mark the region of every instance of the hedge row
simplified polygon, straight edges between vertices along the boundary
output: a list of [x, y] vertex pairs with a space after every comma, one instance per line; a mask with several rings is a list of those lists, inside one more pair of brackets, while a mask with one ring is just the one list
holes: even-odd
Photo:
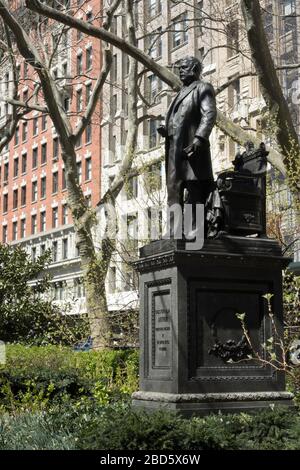
[[101, 404], [110, 403], [113, 399], [122, 398], [138, 388], [137, 380], [138, 356], [135, 351], [106, 351], [96, 352], [92, 351], [82, 352], [75, 352], [70, 348], [55, 346], [47, 346], [43, 347], [35, 346], [27, 347], [23, 345], [7, 345], [7, 361], [5, 365], [0, 366], [0, 409], [9, 411], [15, 409], [45, 409], [54, 403], [69, 400], [95, 399]]
[[119, 450], [199, 450], [244, 449], [271, 450], [300, 449], [300, 416], [298, 412], [283, 409], [263, 411], [253, 415], [243, 414], [222, 416], [214, 415], [203, 418], [184, 419], [176, 415], [160, 411], [150, 414], [133, 411], [129, 405], [121, 402], [110, 405], [102, 406], [94, 402], [77, 404], [66, 404], [51, 409], [47, 412], [25, 413], [14, 416], [0, 416], [0, 449], [66, 449]]

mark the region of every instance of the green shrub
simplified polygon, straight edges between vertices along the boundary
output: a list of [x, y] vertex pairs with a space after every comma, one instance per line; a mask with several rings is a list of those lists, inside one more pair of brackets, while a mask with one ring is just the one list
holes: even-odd
[[131, 409], [129, 402], [120, 401], [103, 406], [92, 398], [86, 398], [73, 402], [67, 401], [51, 407], [45, 412], [23, 413], [11, 416], [7, 415], [0, 416], [0, 449], [81, 449], [104, 450], [184, 450], [191, 451], [207, 449], [213, 450], [234, 449], [299, 449], [300, 425], [299, 411], [277, 410], [259, 411], [251, 416], [244, 413], [229, 415], [213, 415], [201, 418], [185, 419], [171, 412], [159, 411], [149, 414]]
[[58, 344], [71, 345], [79, 341], [88, 335], [88, 323], [85, 317], [78, 318], [72, 315], [64, 315], [50, 298], [51, 290], [51, 283], [47, 269], [51, 258], [49, 250], [34, 261], [21, 247], [14, 247], [0, 244], [0, 340], [7, 342], [25, 342], [29, 344]]
[[[93, 413], [88, 419], [81, 423], [76, 446], [80, 449], [143, 450], [216, 450], [229, 449], [233, 450], [244, 449], [273, 449], [296, 448], [300, 433], [299, 417], [295, 417], [295, 412], [283, 409], [259, 411], [251, 416], [244, 413], [228, 415], [217, 414], [204, 417], [195, 417], [191, 419], [185, 419], [169, 412], [160, 411], [149, 413], [132, 410], [129, 405], [117, 406], [107, 406], [101, 414]], [[294, 424], [298, 421], [298, 427]]]
[[55, 402], [63, 402], [69, 400], [95, 399], [99, 404], [105, 404], [111, 401], [128, 395], [138, 388], [137, 379], [138, 357], [135, 351], [99, 351], [75, 352], [68, 347], [52, 346], [40, 347], [36, 346], [28, 347], [21, 345], [7, 345], [7, 364], [0, 368], [0, 408], [5, 410], [26, 409], [36, 410], [45, 409]]
[[251, 443], [255, 443], [256, 449], [274, 450], [279, 449], [285, 449], [287, 440], [289, 437], [289, 432], [295, 420], [295, 414], [285, 408], [274, 408], [274, 410], [263, 410], [252, 415], [247, 427], [242, 437], [249, 442], [249, 447], [251, 447]]

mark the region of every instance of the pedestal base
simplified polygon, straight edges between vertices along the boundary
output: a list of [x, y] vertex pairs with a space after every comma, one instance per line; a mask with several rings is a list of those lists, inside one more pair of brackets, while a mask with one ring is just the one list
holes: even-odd
[[[185, 415], [204, 414], [221, 410], [225, 412], [249, 411], [275, 405], [292, 405], [292, 395], [285, 392], [285, 378], [284, 371], [274, 367], [264, 345], [271, 343], [275, 328], [278, 336], [273, 344], [278, 345], [283, 336], [282, 285], [282, 269], [291, 261], [282, 256], [280, 247], [275, 240], [227, 236], [219, 240], [206, 240], [202, 250], [186, 250], [183, 240], [163, 240], [152, 243], [140, 249], [140, 259], [135, 265], [140, 274], [140, 390], [133, 395], [133, 406], [151, 410], [162, 408], [177, 411]], [[277, 345], [274, 350], [278, 363], [282, 363], [282, 351]], [[251, 345], [247, 341], [238, 315], [242, 315]], [[266, 297], [271, 297], [272, 320], [269, 314], [269, 307]]]
[[164, 410], [177, 412], [184, 416], [201, 415], [206, 415], [209, 413], [216, 413], [221, 412], [226, 413], [249, 412], [272, 407], [284, 406], [293, 407], [292, 394], [288, 392], [257, 392], [249, 393], [245, 392], [237, 393], [177, 394], [138, 391], [133, 394], [132, 406], [137, 409], [142, 409], [149, 411]]

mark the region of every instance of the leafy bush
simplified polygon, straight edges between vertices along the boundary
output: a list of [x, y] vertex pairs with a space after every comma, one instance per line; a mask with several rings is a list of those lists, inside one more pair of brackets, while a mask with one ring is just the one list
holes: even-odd
[[253, 415], [246, 428], [242, 437], [249, 442], [249, 447], [251, 447], [251, 441], [255, 442], [256, 449], [274, 450], [285, 449], [287, 440], [289, 436], [289, 432], [295, 420], [295, 415], [292, 414], [290, 410], [283, 408], [274, 408], [274, 411], [266, 410], [261, 411]]
[[282, 409], [259, 411], [252, 415], [248, 415], [244, 413], [229, 415], [211, 415], [203, 418], [195, 417], [188, 420], [171, 413], [160, 411], [149, 414], [132, 410], [128, 405], [121, 408], [109, 407], [100, 415], [95, 414], [81, 425], [77, 441], [77, 448], [84, 449], [137, 450], [193, 450], [252, 449], [276, 449], [295, 448], [299, 447], [300, 427], [300, 416], [293, 411]]
[[104, 450], [184, 450], [191, 451], [207, 449], [213, 450], [230, 449], [298, 449], [300, 441], [300, 419], [299, 412], [279, 409], [274, 410], [259, 411], [250, 416], [244, 413], [229, 415], [212, 415], [201, 418], [185, 419], [171, 412], [159, 411], [149, 414], [131, 409], [130, 403], [121, 401], [103, 406], [92, 399], [75, 402], [67, 402], [51, 408], [46, 412], [24, 413], [14, 416], [0, 416], [0, 449], [81, 449]]
[[46, 409], [56, 401], [94, 399], [100, 404], [105, 404], [115, 399], [126, 396], [138, 388], [137, 379], [138, 360], [137, 353], [129, 350], [117, 351], [110, 350], [97, 352], [92, 351], [84, 352], [75, 352], [68, 347], [52, 346], [40, 347], [36, 346], [28, 347], [21, 345], [7, 345], [7, 364], [0, 368], [0, 407], [5, 410], [25, 409], [37, 410]]
[[73, 344], [89, 334], [87, 321], [84, 317], [80, 318], [69, 315], [63, 315], [55, 304], [48, 299], [51, 287], [50, 278], [46, 273], [48, 264], [50, 260], [50, 253], [47, 252], [36, 259], [36, 261], [32, 261], [28, 254], [20, 247], [13, 248], [9, 246], [0, 244], [0, 340], [7, 342], [25, 342], [29, 344]]

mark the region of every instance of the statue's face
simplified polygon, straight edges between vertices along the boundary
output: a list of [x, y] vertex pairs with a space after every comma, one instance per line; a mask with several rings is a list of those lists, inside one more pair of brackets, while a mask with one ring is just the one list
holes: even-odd
[[185, 59], [181, 61], [179, 68], [179, 73], [180, 79], [184, 84], [189, 83], [197, 79], [194, 69], [195, 64], [190, 60], [185, 60]]

